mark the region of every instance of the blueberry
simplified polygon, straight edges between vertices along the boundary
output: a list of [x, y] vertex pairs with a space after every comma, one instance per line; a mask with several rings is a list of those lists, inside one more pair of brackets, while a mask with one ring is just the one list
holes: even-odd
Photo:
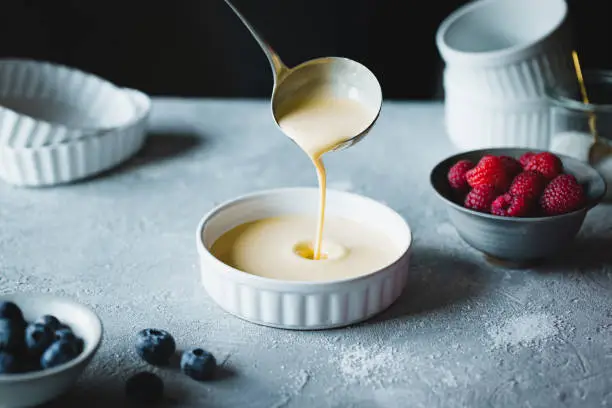
[[60, 324], [58, 328], [55, 330], [57, 331], [61, 330], [65, 330], [72, 331], [72, 329], [69, 325], [60, 322]]
[[54, 316], [50, 315], [44, 315], [37, 319], [35, 323], [38, 323], [47, 326], [51, 331], [55, 331], [59, 329], [61, 325], [60, 321]]
[[216, 359], [212, 354], [200, 348], [183, 352], [180, 363], [180, 366], [183, 373], [195, 380], [199, 381], [203, 381], [212, 379], [215, 373], [216, 367]]
[[25, 334], [25, 342], [29, 356], [40, 356], [55, 340], [54, 332], [47, 326], [40, 323], [31, 323], [26, 327]]
[[54, 335], [56, 340], [66, 339], [71, 341], [76, 339], [76, 336], [71, 329], [64, 328], [60, 328], [60, 329], [55, 331]]
[[79, 355], [78, 344], [74, 342], [59, 340], [61, 341], [56, 341], [51, 344], [42, 355], [40, 359], [40, 366], [45, 369], [54, 367], [71, 361]]
[[83, 340], [75, 335], [73, 331], [69, 328], [61, 328], [55, 332], [55, 341], [61, 340], [75, 342], [80, 354], [84, 348], [84, 344]]
[[174, 339], [171, 334], [166, 331], [158, 329], [144, 329], [137, 333], [136, 344], [136, 350], [140, 357], [147, 362], [153, 365], [166, 365], [176, 350], [176, 344]]
[[127, 380], [125, 389], [127, 397], [136, 402], [148, 404], [153, 404], [162, 400], [164, 391], [164, 384], [162, 379], [158, 376], [152, 373], [146, 372], [141, 372], [134, 375]]
[[18, 351], [22, 349], [24, 345], [24, 330], [22, 324], [6, 319], [0, 319], [0, 350], [9, 351]]
[[19, 372], [18, 359], [12, 354], [4, 351], [0, 351], [0, 374], [8, 374], [15, 373]]
[[0, 302], [0, 319], [6, 319], [10, 320], [14, 322], [23, 324], [25, 321], [21, 310], [15, 303], [7, 301], [3, 301], [5, 302]]

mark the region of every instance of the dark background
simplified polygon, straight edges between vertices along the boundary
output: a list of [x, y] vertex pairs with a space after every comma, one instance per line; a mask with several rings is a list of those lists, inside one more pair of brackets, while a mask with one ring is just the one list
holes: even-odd
[[[132, 0], [3, 0], [0, 28], [0, 57], [25, 57], [62, 63], [95, 73], [123, 86], [134, 87], [153, 95], [232, 97], [269, 97], [273, 80], [267, 61], [250, 35], [222, 0]], [[315, 57], [333, 55], [353, 58], [367, 65], [380, 79], [386, 99], [431, 99], [439, 96], [439, 80], [442, 64], [435, 46], [434, 37], [437, 26], [451, 11], [467, 1], [451, 0], [234, 0], [236, 4], [266, 38], [289, 66]], [[612, 58], [608, 42], [611, 32], [607, 7], [609, 0], [568, 0], [583, 67], [611, 68]]]

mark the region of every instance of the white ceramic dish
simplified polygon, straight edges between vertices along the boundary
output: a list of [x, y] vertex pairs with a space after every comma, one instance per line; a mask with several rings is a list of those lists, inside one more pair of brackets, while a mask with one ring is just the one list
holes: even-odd
[[9, 295], [0, 295], [0, 301], [11, 301], [17, 304], [22, 310], [27, 321], [31, 321], [45, 314], [52, 314], [70, 326], [76, 334], [84, 340], [84, 351], [75, 359], [63, 365], [47, 370], [20, 374], [0, 375], [0, 407], [7, 408], [33, 407], [55, 399], [67, 391], [76, 381], [97, 352], [102, 340], [103, 328], [99, 317], [89, 308], [71, 299], [46, 295], [32, 294], [11, 294]]
[[567, 16], [567, 5], [564, 0], [477, 0], [469, 3], [453, 12], [439, 26], [436, 37], [436, 44], [453, 78], [478, 94], [487, 95], [509, 99], [528, 99], [544, 97], [546, 87], [573, 76], [571, 32]]
[[550, 144], [550, 106], [547, 100], [541, 100], [518, 102], [510, 102], [479, 99], [474, 95], [445, 83], [445, 125], [447, 133], [452, 143], [460, 150], [470, 150], [493, 147], [520, 147], [547, 150]]
[[135, 114], [124, 126], [89, 137], [66, 141], [57, 144], [35, 148], [13, 148], [0, 145], [0, 178], [13, 185], [34, 187], [55, 185], [74, 181], [92, 176], [109, 169], [123, 162], [135, 154], [143, 145], [146, 135], [147, 123], [151, 108], [151, 101], [148, 96], [136, 90], [124, 89], [123, 91], [134, 106]]
[[288, 188], [258, 192], [239, 197], [220, 205], [204, 216], [198, 227], [196, 241], [200, 262], [202, 283], [211, 298], [229, 313], [253, 323], [279, 328], [305, 330], [322, 329], [345, 326], [365, 320], [388, 308], [401, 294], [406, 284], [411, 251], [412, 235], [409, 227], [402, 217], [390, 208], [372, 199], [351, 193], [329, 190], [326, 210], [329, 217], [340, 216], [379, 227], [391, 237], [403, 251], [396, 261], [387, 267], [367, 275], [349, 279], [321, 282], [305, 282], [276, 280], [248, 274], [228, 266], [216, 259], [208, 250], [223, 233], [240, 224], [267, 217], [288, 214], [316, 214], [319, 191], [315, 188]]
[[449, 64], [456, 64], [473, 67], [494, 66], [513, 63], [530, 58], [550, 48], [551, 44], [564, 43], [569, 39], [568, 8], [565, 0], [474, 0], [452, 12], [439, 26], [436, 35], [436, 44], [445, 62]]
[[465, 67], [454, 64], [448, 64], [445, 69], [445, 75], [448, 81], [460, 84], [463, 88], [471, 89], [474, 94], [484, 97], [514, 101], [540, 99], [545, 97], [547, 88], [557, 86], [557, 84], [566, 83], [575, 78], [575, 73], [572, 66], [570, 49], [559, 45], [527, 59], [505, 65], [479, 68]]
[[56, 64], [22, 59], [0, 59], [0, 144], [12, 147], [38, 147], [91, 136], [127, 125], [137, 113], [128, 95], [111, 83], [99, 77], [79, 70]]

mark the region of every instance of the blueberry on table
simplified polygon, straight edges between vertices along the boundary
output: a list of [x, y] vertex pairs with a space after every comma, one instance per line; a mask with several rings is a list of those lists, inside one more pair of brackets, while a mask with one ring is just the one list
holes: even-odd
[[4, 351], [0, 351], [0, 374], [10, 374], [19, 372], [18, 360], [15, 355]]
[[150, 364], [159, 366], [168, 364], [170, 359], [176, 350], [176, 344], [174, 339], [171, 334], [164, 330], [156, 329], [144, 329], [137, 333], [136, 344], [136, 350], [138, 354], [142, 359]]
[[40, 359], [40, 366], [45, 369], [54, 367], [68, 362], [74, 359], [80, 354], [79, 347], [77, 342], [65, 341], [60, 340], [51, 344], [42, 355]]
[[134, 375], [127, 380], [125, 389], [127, 397], [136, 402], [148, 404], [153, 404], [162, 400], [164, 391], [164, 384], [162, 379], [158, 376], [152, 373], [146, 372], [141, 372]]
[[37, 319], [35, 323], [38, 323], [47, 326], [51, 331], [55, 331], [59, 329], [61, 325], [60, 321], [55, 316], [49, 315], [44, 315]]
[[24, 344], [24, 329], [22, 324], [12, 320], [4, 319], [0, 319], [0, 351], [19, 351], [23, 348]]
[[24, 324], [25, 320], [21, 310], [15, 303], [7, 301], [3, 301], [5, 302], [0, 302], [0, 319], [7, 319], [12, 321], [16, 323]]
[[47, 326], [40, 323], [31, 323], [26, 327], [25, 334], [25, 344], [29, 355], [34, 356], [40, 356], [55, 340], [55, 333]]
[[215, 357], [211, 353], [199, 348], [198, 349], [190, 350], [183, 352], [180, 363], [181, 370], [188, 376], [197, 381], [204, 381], [212, 379], [214, 376], [217, 365]]

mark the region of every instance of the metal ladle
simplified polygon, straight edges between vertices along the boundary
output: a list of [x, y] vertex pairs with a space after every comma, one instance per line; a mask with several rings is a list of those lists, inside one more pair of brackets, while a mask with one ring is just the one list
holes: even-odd
[[291, 68], [287, 67], [282, 61], [280, 57], [246, 19], [230, 0], [224, 0], [246, 27], [262, 49], [268, 60], [272, 69], [274, 82], [271, 100], [272, 114], [276, 124], [279, 128], [279, 108], [296, 98], [301, 98], [322, 88], [330, 89], [336, 97], [355, 99], [376, 113], [371, 123], [357, 135], [353, 135], [345, 141], [335, 147], [334, 151], [342, 150], [355, 144], [363, 138], [370, 130], [378, 118], [382, 105], [382, 92], [380, 84], [374, 74], [368, 68], [357, 62], [343, 57], [327, 57], [310, 60]]

